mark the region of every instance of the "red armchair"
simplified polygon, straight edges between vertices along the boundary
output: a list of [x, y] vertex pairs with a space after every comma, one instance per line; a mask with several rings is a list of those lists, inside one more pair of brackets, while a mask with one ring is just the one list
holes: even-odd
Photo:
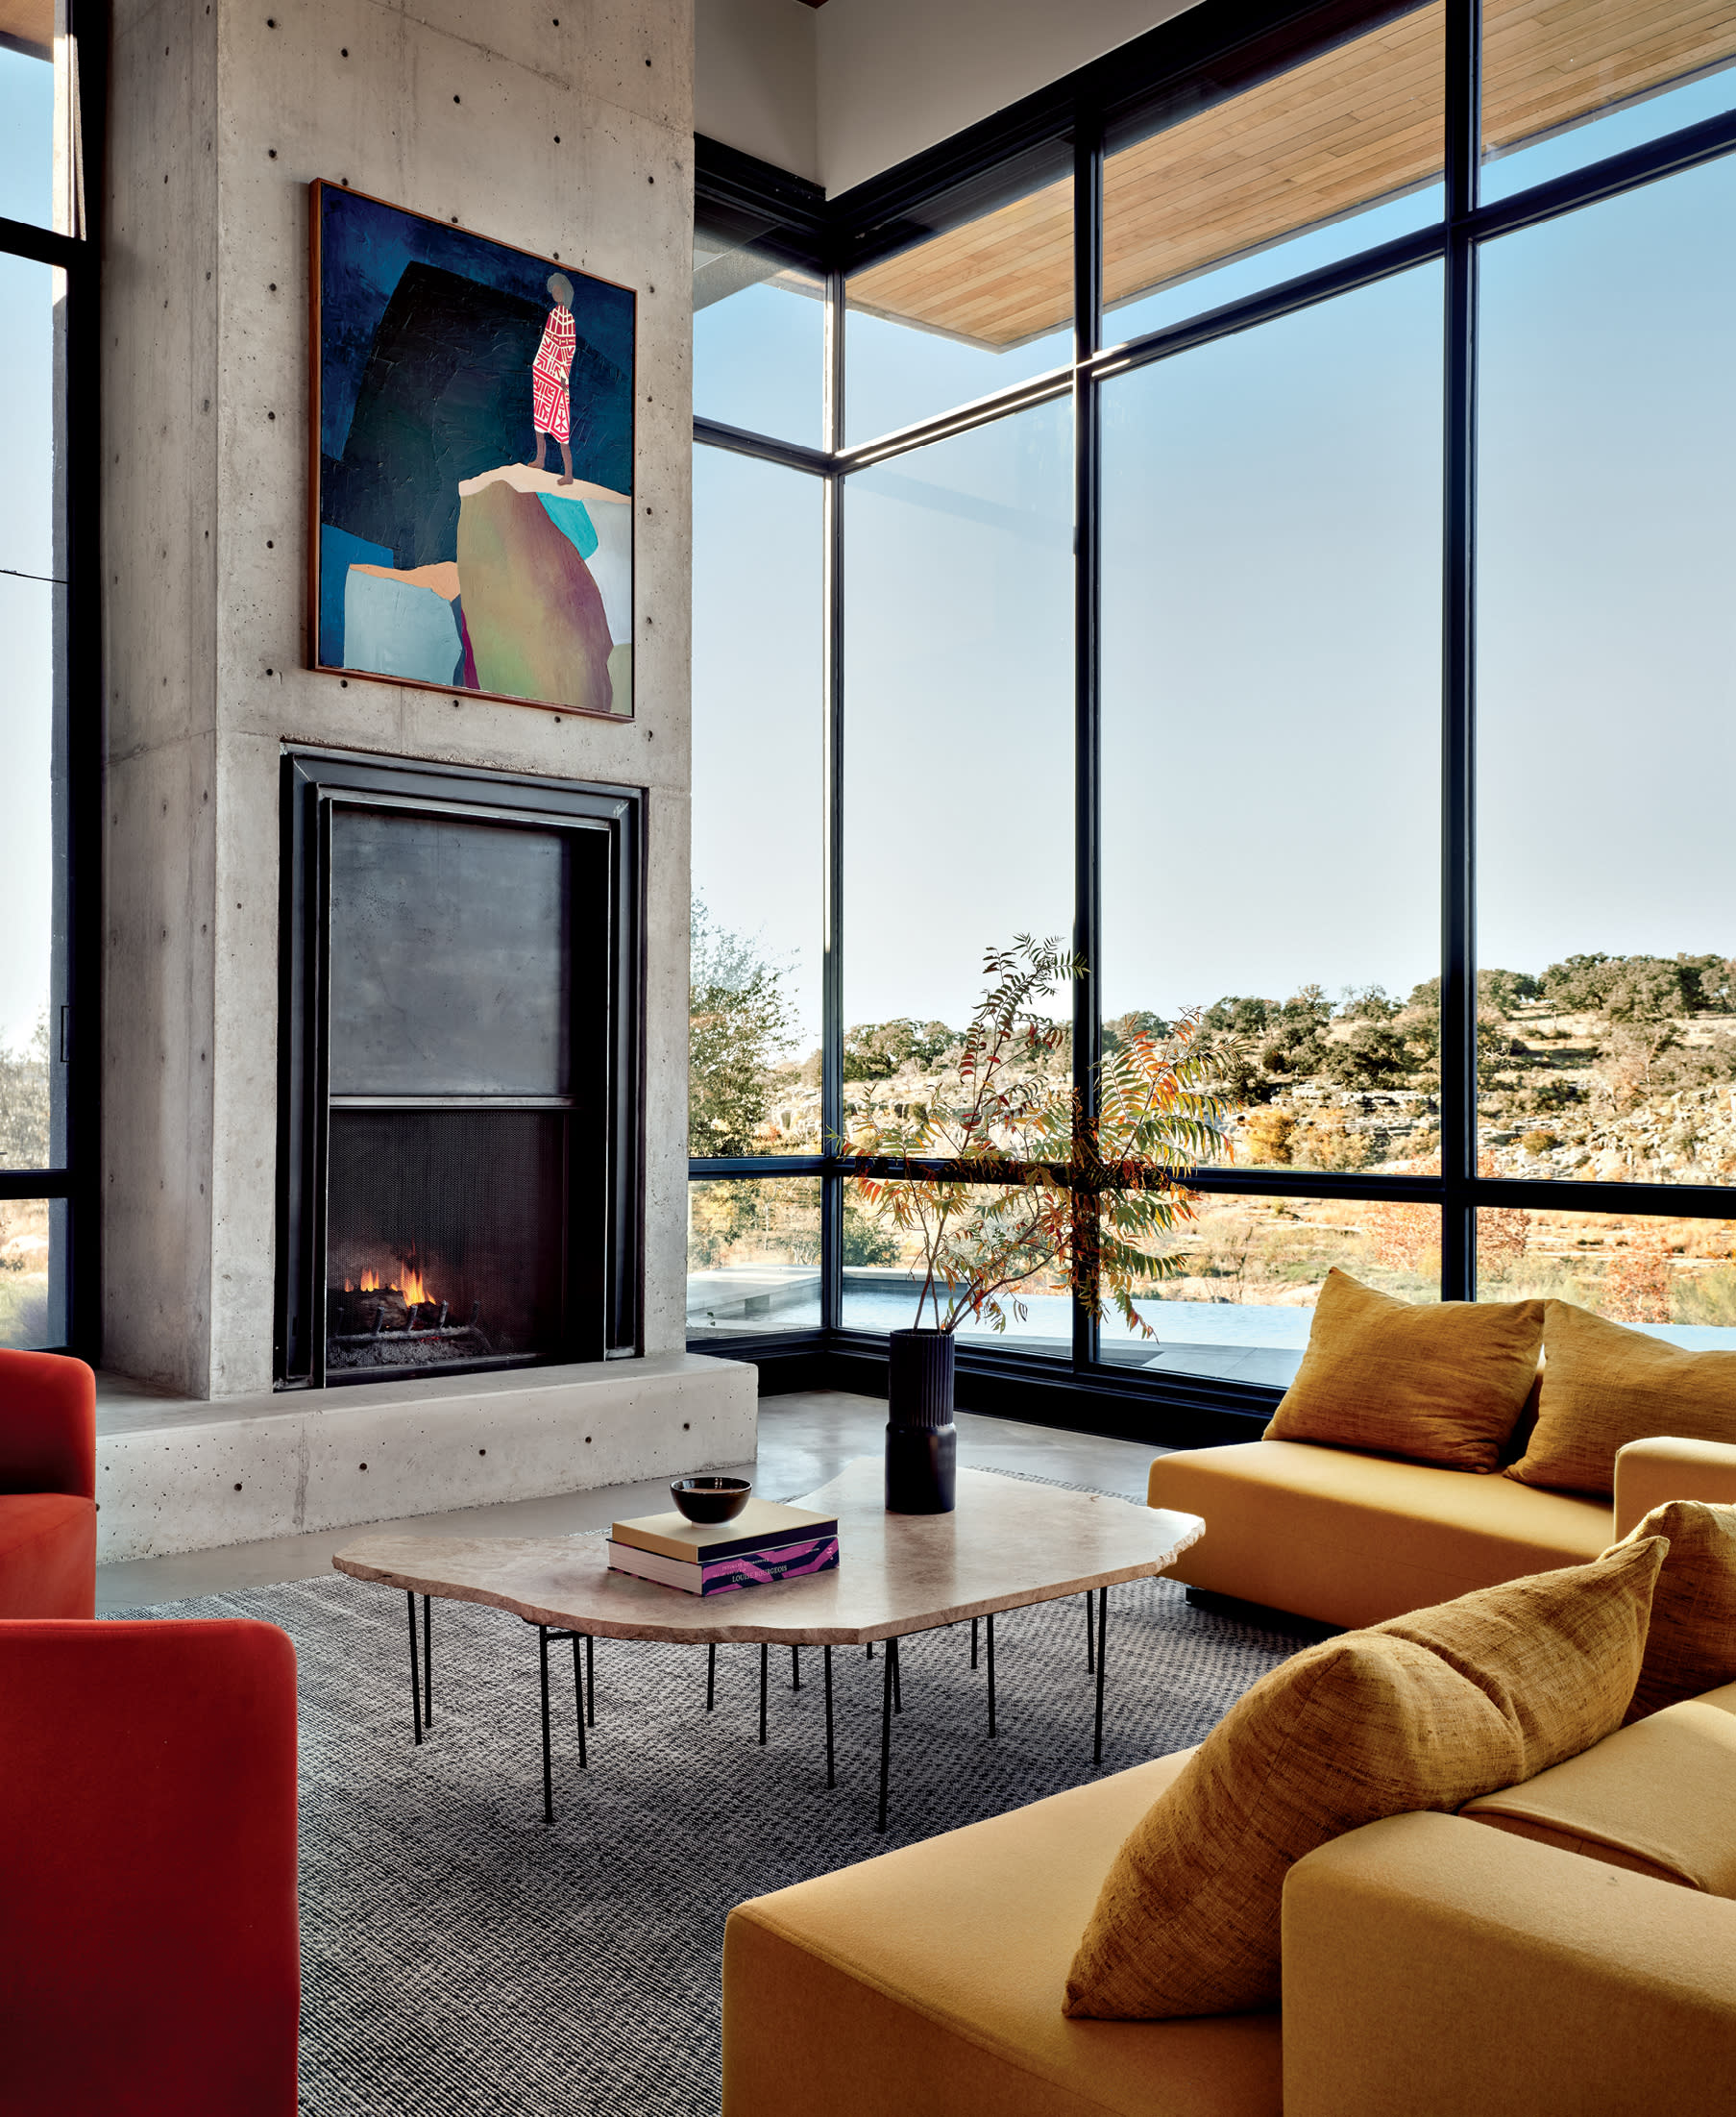
[[295, 1659], [288, 1637], [262, 1622], [0, 1622], [0, 2108], [12, 2117], [295, 2117], [299, 1985], [296, 1904]]
[[93, 1617], [96, 1541], [94, 1401], [94, 1374], [83, 1362], [57, 1355], [0, 1350], [0, 1617]]

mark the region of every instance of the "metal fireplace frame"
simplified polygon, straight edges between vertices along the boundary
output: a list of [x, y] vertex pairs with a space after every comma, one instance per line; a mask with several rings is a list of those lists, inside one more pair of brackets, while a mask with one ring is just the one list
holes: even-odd
[[[281, 787], [281, 864], [278, 1146], [278, 1259], [273, 1384], [280, 1391], [422, 1378], [637, 1355], [642, 1350], [645, 794], [633, 789], [285, 746]], [[571, 1151], [605, 1157], [602, 1275], [587, 1292], [577, 1236], [590, 1243], [595, 1226], [578, 1226], [579, 1202], [569, 1187], [566, 1236], [566, 1339], [559, 1348], [540, 1357], [486, 1357], [417, 1370], [397, 1366], [326, 1372], [326, 1240], [329, 1129], [327, 950], [330, 831], [333, 809], [344, 804], [593, 832], [606, 836], [608, 1023], [600, 1122], [571, 1142]], [[428, 1107], [477, 1107], [477, 1097], [431, 1100]]]

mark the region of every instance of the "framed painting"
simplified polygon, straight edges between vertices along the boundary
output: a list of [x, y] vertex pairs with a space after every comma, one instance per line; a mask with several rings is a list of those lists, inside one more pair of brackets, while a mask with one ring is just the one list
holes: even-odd
[[632, 716], [635, 295], [631, 290], [324, 181], [311, 185], [310, 657], [313, 668], [577, 713]]

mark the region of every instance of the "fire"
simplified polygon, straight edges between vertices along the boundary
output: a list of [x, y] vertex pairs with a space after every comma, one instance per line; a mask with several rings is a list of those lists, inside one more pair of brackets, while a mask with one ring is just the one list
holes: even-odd
[[412, 1307], [428, 1302], [433, 1298], [428, 1291], [426, 1282], [418, 1265], [410, 1264], [405, 1268], [402, 1291], [406, 1303]]
[[379, 1272], [371, 1268], [363, 1270], [359, 1283], [359, 1291], [366, 1292], [379, 1291], [382, 1286]]

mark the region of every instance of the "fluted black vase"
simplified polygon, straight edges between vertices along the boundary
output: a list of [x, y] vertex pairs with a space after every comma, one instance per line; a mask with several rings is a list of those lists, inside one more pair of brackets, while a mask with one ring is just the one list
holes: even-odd
[[912, 1328], [890, 1333], [889, 1384], [889, 1417], [886, 1433], [886, 1511], [909, 1514], [943, 1514], [954, 1511], [956, 1490], [956, 1429], [953, 1413], [954, 1334], [936, 1328]]

